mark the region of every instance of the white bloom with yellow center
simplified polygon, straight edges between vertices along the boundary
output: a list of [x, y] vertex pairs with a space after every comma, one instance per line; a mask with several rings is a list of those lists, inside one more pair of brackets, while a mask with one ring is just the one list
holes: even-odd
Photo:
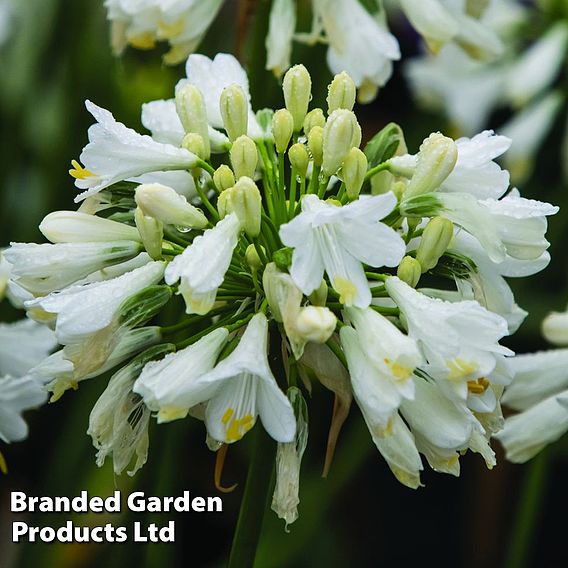
[[396, 266], [404, 256], [405, 248], [403, 240], [394, 230], [379, 222], [396, 206], [396, 197], [391, 193], [363, 198], [342, 207], [324, 202], [314, 195], [307, 195], [301, 200], [302, 212], [288, 223], [281, 226], [280, 236], [284, 244], [294, 248], [290, 273], [295, 283], [305, 295], [309, 295], [320, 286], [324, 272], [329, 276], [332, 286], [340, 295], [340, 301], [347, 306], [366, 307], [371, 303], [371, 294], [362, 263], [375, 267]]
[[179, 292], [184, 297], [187, 313], [205, 314], [211, 310], [215, 301], [217, 290], [224, 280], [225, 274], [228, 269], [233, 255], [233, 251], [237, 244], [241, 228], [238, 217], [234, 214], [230, 214], [216, 224], [214, 228], [206, 230], [203, 235], [196, 237], [191, 245], [180, 255], [175, 258], [167, 267], [165, 273], [165, 281], [171, 285], [180, 280]]

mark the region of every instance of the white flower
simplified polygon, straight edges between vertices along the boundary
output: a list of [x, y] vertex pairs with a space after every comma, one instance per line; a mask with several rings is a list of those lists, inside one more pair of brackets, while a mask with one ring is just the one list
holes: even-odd
[[275, 0], [272, 6], [269, 19], [269, 28], [265, 43], [267, 52], [266, 69], [272, 70], [277, 76], [281, 76], [283, 72], [290, 67], [290, 60], [292, 48], [292, 41], [296, 25], [296, 6], [294, 0]]
[[449, 302], [435, 298], [431, 298], [415, 290], [396, 277], [391, 277], [386, 282], [386, 287], [389, 294], [399, 307], [403, 315], [410, 336], [416, 340], [422, 348], [428, 363], [425, 369], [453, 399], [454, 395], [460, 400], [465, 400], [468, 393], [468, 383], [487, 376], [494, 370], [499, 355], [512, 355], [511, 351], [497, 342], [508, 333], [506, 321], [501, 317], [487, 310], [474, 301]]
[[157, 41], [168, 41], [171, 48], [164, 56], [164, 62], [168, 64], [176, 64], [183, 60], [196, 49], [222, 6], [223, 0], [104, 0], [108, 18], [112, 23], [112, 46], [115, 53], [120, 54], [127, 44], [140, 49], [152, 49]]
[[568, 345], [568, 311], [563, 312], [553, 312], [546, 316], [541, 325], [543, 335], [547, 341], [555, 345], [562, 346]]
[[568, 429], [568, 389], [556, 395], [551, 396], [520, 413], [506, 419], [504, 429], [495, 436], [505, 448], [507, 459], [515, 463], [524, 463], [533, 457], [548, 444], [560, 438]]
[[378, 222], [396, 206], [396, 199], [392, 193], [363, 198], [342, 207], [338, 207], [320, 200], [314, 195], [307, 195], [302, 200], [302, 213], [280, 228], [280, 236], [284, 244], [294, 248], [290, 273], [297, 286], [308, 296], [320, 286], [324, 271], [328, 274], [333, 287], [341, 296], [340, 300], [348, 306], [365, 307], [370, 304], [371, 295], [361, 262], [374, 267], [396, 266], [404, 255], [405, 247], [401, 238], [394, 230]]
[[214, 369], [191, 382], [185, 390], [184, 402], [186, 406], [191, 407], [207, 401], [205, 421], [209, 435], [220, 442], [232, 443], [241, 439], [254, 425], [258, 416], [268, 434], [278, 442], [284, 443], [293, 441], [296, 430], [296, 423], [293, 410], [288, 399], [278, 386], [269, 365], [267, 355], [268, 323], [264, 314], [258, 313], [250, 321], [236, 349], [225, 359], [218, 363]]
[[370, 308], [363, 309], [350, 308], [347, 313], [355, 328], [343, 327], [340, 332], [342, 346], [346, 356], [355, 397], [359, 405], [365, 407], [365, 414], [373, 418], [374, 423], [388, 429], [388, 425], [403, 399], [414, 397], [414, 385], [412, 378], [413, 371], [423, 360], [415, 341], [401, 332], [387, 319]]
[[246, 72], [235, 57], [229, 54], [218, 53], [213, 60], [203, 55], [193, 53], [188, 59], [186, 65], [187, 79], [182, 79], [176, 88], [178, 88], [186, 82], [195, 86], [201, 91], [204, 99], [209, 124], [215, 129], [224, 128], [220, 107], [221, 94], [224, 88], [235, 84], [242, 88], [249, 103], [248, 113], [249, 117], [248, 124], [248, 136], [255, 139], [261, 135], [261, 131], [251, 107], [250, 100], [249, 84]]
[[235, 214], [230, 214], [218, 223], [214, 228], [206, 230], [203, 235], [196, 237], [191, 245], [168, 265], [165, 272], [165, 280], [170, 285], [180, 280], [179, 293], [183, 295], [186, 305], [187, 313], [205, 314], [210, 311], [215, 301], [217, 290], [222, 283], [226, 272], [229, 267], [240, 232], [240, 222]]
[[347, 72], [360, 90], [359, 97], [362, 102], [368, 102], [374, 98], [378, 88], [386, 83], [392, 74], [392, 61], [400, 59], [400, 50], [397, 40], [387, 29], [383, 14], [375, 19], [361, 4], [358, 0], [314, 0], [314, 10], [315, 16], [325, 31], [329, 47], [327, 54], [328, 65], [333, 73]]
[[23, 411], [36, 407], [44, 403], [47, 398], [47, 394], [43, 389], [40, 383], [32, 378], [27, 376], [16, 378], [9, 376], [0, 377], [0, 439], [7, 443], [16, 441], [20, 441], [27, 437], [28, 431], [28, 427], [21, 415]]
[[0, 376], [7, 375], [18, 377], [25, 375], [31, 368], [47, 356], [57, 344], [54, 333], [47, 327], [30, 320], [23, 320], [10, 324], [0, 323]]
[[127, 299], [143, 289], [160, 281], [164, 271], [164, 262], [150, 262], [144, 266], [133, 270], [116, 278], [110, 280], [88, 284], [83, 286], [77, 285], [69, 287], [59, 292], [50, 294], [44, 297], [26, 302], [26, 308], [39, 307], [48, 313], [57, 315], [55, 330], [58, 341], [62, 344], [79, 343], [85, 340], [95, 333], [107, 328], [113, 324], [122, 303]]
[[97, 122], [89, 128], [89, 142], [82, 152], [80, 158], [84, 168], [75, 163], [70, 173], [76, 178], [75, 185], [84, 191], [75, 198], [76, 203], [115, 183], [152, 172], [171, 170], [184, 170], [194, 167], [198, 161], [198, 157], [185, 149], [157, 142], [147, 135], [141, 135], [116, 120], [110, 112], [97, 106], [90, 101], [86, 101], [86, 106]]
[[12, 277], [18, 284], [35, 295], [43, 295], [63, 288], [106, 266], [119, 263], [134, 257], [141, 251], [139, 243], [131, 241], [115, 241], [111, 242], [44, 244], [22, 243], [11, 243], [11, 247], [4, 252], [5, 256], [13, 266]]
[[7, 293], [8, 289], [8, 283], [11, 277], [11, 272], [12, 268], [10, 263], [7, 260], [5, 256], [5, 249], [0, 249], [0, 302], [3, 300]]
[[168, 354], [161, 360], [148, 363], [133, 386], [133, 391], [143, 397], [145, 404], [153, 411], [158, 412], [158, 422], [165, 422], [185, 417], [190, 409], [195, 395], [193, 383], [213, 368], [218, 357], [226, 342], [228, 331], [223, 327], [208, 334], [197, 342], [177, 352]]

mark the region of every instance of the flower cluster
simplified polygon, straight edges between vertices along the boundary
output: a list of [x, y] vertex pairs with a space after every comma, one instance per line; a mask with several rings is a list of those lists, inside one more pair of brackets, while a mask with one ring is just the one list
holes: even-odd
[[144, 464], [148, 449], [148, 423], [153, 415], [161, 423], [190, 416], [205, 422], [208, 447], [216, 451], [243, 438], [258, 420], [277, 444], [278, 479], [272, 508], [289, 523], [297, 517], [299, 467], [308, 434], [308, 406], [305, 397], [315, 379], [335, 393], [337, 407], [330, 433], [330, 453], [354, 398], [378, 449], [399, 481], [413, 488], [420, 486], [421, 453], [436, 471], [459, 475], [459, 456], [469, 449], [481, 454], [490, 468], [496, 463], [488, 439], [503, 426], [499, 398], [511, 379], [510, 350], [499, 342], [518, 328], [524, 316], [504, 278], [530, 275], [547, 266], [546, 216], [557, 212], [552, 205], [522, 198], [494, 159], [506, 152], [511, 140], [488, 131], [457, 142], [436, 132], [424, 141], [417, 154], [409, 154], [400, 127], [390, 123], [361, 149], [362, 131], [353, 110], [357, 86], [345, 72], [336, 75], [329, 87], [326, 110], [311, 108], [311, 77], [303, 65], [292, 67], [283, 78], [284, 108], [253, 112], [245, 73], [234, 57], [220, 53], [214, 60], [192, 54], [173, 98], [143, 105], [142, 122], [152, 135], [142, 135], [116, 121], [110, 112], [86, 102], [96, 122], [89, 130], [89, 142], [70, 172], [79, 190], [80, 210], [51, 212], [39, 226], [50, 244], [12, 244], [5, 254], [12, 267], [12, 289], [20, 292], [29, 316], [53, 329], [62, 348], [31, 369], [56, 398], [80, 383], [114, 368], [114, 374], [91, 413], [89, 428], [100, 464], [111, 455], [118, 474], [135, 460], [131, 473]]
[[[510, 117], [500, 128], [501, 133], [516, 141], [504, 162], [516, 182], [521, 182], [531, 174], [535, 155], [558, 117], [565, 114], [566, 96], [559, 79], [568, 59], [568, 19], [552, 18], [548, 25], [532, 25], [534, 21], [547, 20], [541, 8], [530, 8], [515, 0], [494, 0], [481, 20], [503, 39], [507, 48], [502, 56], [492, 63], [473, 60], [462, 50], [453, 45], [446, 45], [437, 56], [423, 55], [407, 62], [405, 70], [416, 99], [426, 108], [440, 111], [447, 115], [455, 129], [464, 134], [471, 135], [488, 124], [492, 114], [497, 110], [510, 109]], [[568, 132], [564, 150], [568, 153]]]
[[[400, 59], [401, 53], [397, 38], [389, 31], [386, 10], [381, 0], [374, 2], [362, 2], [358, 0], [311, 0], [312, 23], [310, 32], [296, 32], [298, 7], [296, 0], [275, 0], [272, 4], [266, 41], [266, 67], [280, 77], [290, 66], [294, 41], [310, 45], [328, 43], [327, 61], [332, 73], [347, 71], [359, 89], [358, 96], [360, 102], [368, 102], [375, 98], [378, 88], [386, 84], [392, 74], [393, 62]], [[168, 41], [172, 48], [165, 56], [166, 63], [179, 63], [196, 48], [205, 32], [212, 23], [222, 4], [223, 0], [105, 0], [109, 19], [112, 23], [112, 42], [115, 52], [120, 53], [127, 44], [143, 49], [150, 49], [160, 40]], [[501, 54], [503, 47], [499, 37], [479, 20], [486, 2], [438, 0], [400, 0], [393, 5], [402, 11], [411, 24], [435, 53], [446, 43], [453, 43], [479, 59], [492, 60]]]

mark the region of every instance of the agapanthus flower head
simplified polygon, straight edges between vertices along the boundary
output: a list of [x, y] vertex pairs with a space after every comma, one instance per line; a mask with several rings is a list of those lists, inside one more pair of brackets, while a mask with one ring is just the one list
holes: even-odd
[[[417, 156], [408, 154], [400, 126], [390, 124], [361, 148], [362, 131], [354, 111], [354, 81], [344, 72], [334, 78], [328, 94], [329, 113], [310, 107], [312, 83], [306, 67], [294, 66], [283, 79], [283, 108], [253, 114], [246, 74], [234, 57], [220, 53], [214, 60], [192, 54], [187, 63], [188, 78], [178, 85], [175, 98], [145, 104], [142, 119], [153, 135], [139, 135], [116, 123], [110, 114], [90, 107], [100, 119], [83, 154], [88, 169], [92, 162], [98, 180], [78, 184], [91, 187], [79, 212], [53, 212], [41, 223], [42, 232], [53, 244], [14, 244], [6, 254], [12, 266], [11, 286], [20, 286], [30, 317], [51, 326], [63, 347], [28, 371], [57, 397], [112, 368], [116, 371], [91, 414], [89, 431], [97, 448], [99, 465], [110, 455], [118, 474], [134, 461], [133, 471], [144, 465], [149, 447], [148, 425], [154, 415], [161, 422], [190, 417], [203, 421], [209, 446], [223, 463], [228, 446], [239, 442], [250, 430], [263, 428], [278, 445], [277, 483], [272, 508], [290, 524], [298, 516], [300, 462], [306, 445], [310, 407], [305, 393], [315, 379], [336, 394], [325, 467], [328, 472], [343, 423], [355, 399], [376, 445], [396, 477], [410, 487], [420, 487], [421, 453], [435, 470], [458, 475], [460, 454], [468, 450], [481, 453], [489, 468], [496, 462], [487, 439], [501, 428], [500, 397], [512, 374], [506, 362], [513, 353], [500, 343], [522, 320], [504, 276], [525, 276], [544, 268], [548, 260], [545, 216], [556, 211], [551, 205], [525, 200], [508, 188], [508, 174], [492, 161], [508, 148], [508, 140], [490, 132], [455, 141], [437, 132], [427, 139]], [[163, 175], [172, 173], [192, 180], [191, 193]], [[382, 172], [386, 174], [378, 185], [373, 179]]]

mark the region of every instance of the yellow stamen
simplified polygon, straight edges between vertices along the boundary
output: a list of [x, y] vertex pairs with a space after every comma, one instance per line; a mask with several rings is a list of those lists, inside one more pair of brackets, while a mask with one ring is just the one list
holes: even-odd
[[233, 409], [228, 409], [226, 413], [222, 417], [221, 421], [226, 427], [226, 437], [228, 442], [232, 442], [240, 440], [254, 425], [254, 417], [251, 415], [247, 415], [240, 419], [236, 418], [232, 418], [234, 412]]
[[69, 174], [76, 179], [86, 179], [97, 175], [92, 172], [84, 168], [78, 161], [72, 160], [71, 164], [72, 164], [73, 168], [69, 170]]
[[458, 380], [463, 378], [475, 372], [478, 368], [477, 364], [473, 362], [468, 362], [459, 357], [452, 360], [447, 360], [447, 366], [450, 372], [448, 379], [452, 380]]
[[402, 381], [407, 380], [412, 374], [412, 369], [408, 367], [402, 365], [396, 362], [393, 363], [389, 358], [384, 358], [384, 362], [390, 369], [394, 377]]
[[473, 394], [481, 394], [485, 392], [488, 388], [490, 386], [490, 382], [485, 378], [483, 377], [475, 381], [472, 380], [467, 382], [468, 391]]
[[352, 304], [357, 292], [355, 285], [350, 281], [344, 278], [340, 277], [335, 277], [333, 280], [333, 286], [335, 290], [339, 293], [340, 297], [339, 299], [340, 303], [348, 305], [348, 306]]
[[232, 408], [228, 408], [221, 419], [221, 421], [223, 424], [227, 424], [230, 419], [233, 415], [234, 414], [234, 410]]
[[155, 48], [156, 43], [155, 39], [151, 33], [147, 32], [130, 38], [128, 38], [128, 43], [133, 47], [137, 49], [147, 50]]

